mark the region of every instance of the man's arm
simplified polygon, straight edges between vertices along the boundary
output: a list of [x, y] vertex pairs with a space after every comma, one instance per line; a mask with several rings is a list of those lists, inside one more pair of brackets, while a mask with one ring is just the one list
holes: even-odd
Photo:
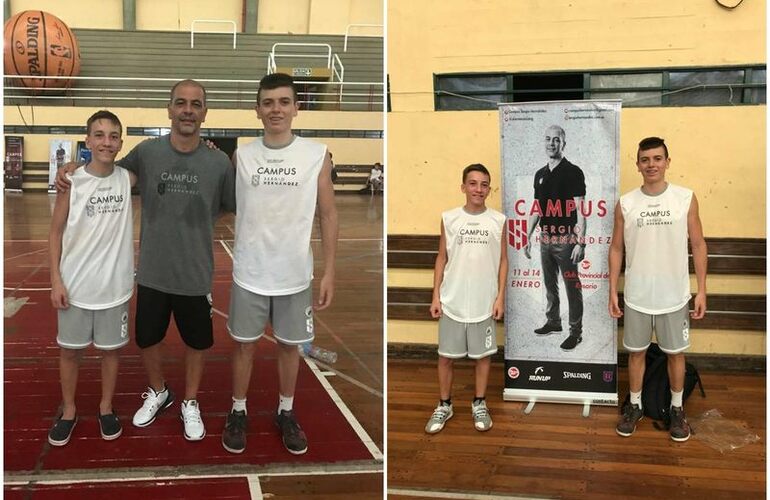
[[493, 308], [493, 316], [496, 321], [503, 317], [505, 310], [505, 295], [507, 287], [508, 262], [507, 255], [506, 223], [504, 221], [501, 242], [501, 252], [498, 275], [498, 293]]
[[[581, 207], [585, 197], [583, 196], [574, 198], [577, 220], [574, 229], [574, 233], [577, 238], [585, 238], [587, 229], [587, 219], [582, 213]], [[572, 251], [571, 258], [572, 262], [576, 264], [583, 260], [585, 253], [585, 239], [584, 242], [576, 244]]]
[[318, 206], [320, 218], [322, 246], [324, 257], [324, 274], [320, 285], [319, 298], [315, 310], [322, 310], [330, 305], [334, 294], [335, 268], [336, 253], [338, 234], [338, 217], [334, 197], [334, 191], [331, 176], [331, 157], [327, 151], [323, 166], [318, 178]]
[[440, 288], [443, 281], [445, 267], [448, 259], [446, 248], [446, 239], [444, 226], [442, 219], [440, 231], [440, 237], [438, 253], [434, 267], [434, 281], [432, 301], [430, 308], [430, 314], [434, 319], [442, 316], [442, 309], [440, 299]]
[[624, 251], [624, 219], [619, 201], [615, 207], [613, 232], [609, 252], [609, 299], [608, 310], [611, 317], [616, 318], [622, 317], [623, 313], [619, 306], [618, 291], [617, 289], [620, 273]]
[[706, 312], [706, 292], [707, 256], [707, 245], [703, 233], [702, 224], [699, 215], [699, 209], [697, 199], [694, 193], [693, 193], [688, 215], [688, 235], [691, 246], [698, 290], [694, 300], [694, 309], [690, 316], [694, 319], [699, 319], [703, 318]]
[[61, 309], [65, 309], [69, 307], [67, 292], [62, 280], [60, 272], [60, 264], [62, 248], [62, 237], [68, 216], [69, 208], [70, 191], [57, 194], [54, 207], [49, 235], [49, 247], [51, 290], [51, 301], [54, 308]]

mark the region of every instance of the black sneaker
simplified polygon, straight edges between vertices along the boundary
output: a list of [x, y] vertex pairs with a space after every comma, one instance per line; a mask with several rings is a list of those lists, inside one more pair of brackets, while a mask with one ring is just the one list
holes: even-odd
[[682, 407], [673, 407], [672, 405], [671, 409], [670, 434], [671, 439], [678, 442], [683, 442], [689, 440], [691, 433], [691, 429], [686, 419], [684, 411]]
[[621, 417], [616, 427], [616, 431], [620, 436], [627, 437], [631, 436], [635, 430], [637, 424], [643, 417], [643, 413], [641, 407], [636, 404], [631, 404], [629, 400], [623, 407]]
[[559, 347], [563, 350], [567, 350], [568, 351], [574, 349], [578, 344], [582, 342], [582, 335], [569, 335], [562, 343]]
[[65, 446], [70, 440], [75, 426], [77, 422], [77, 416], [71, 420], [64, 420], [59, 416], [50, 430], [48, 434], [48, 442], [53, 446]]
[[225, 427], [222, 436], [222, 446], [229, 452], [238, 454], [244, 452], [246, 445], [246, 439], [247, 419], [246, 412], [242, 410], [238, 411], [233, 410], [228, 414]]
[[282, 410], [276, 417], [275, 421], [281, 432], [283, 444], [290, 453], [297, 455], [304, 454], [307, 450], [307, 439], [305, 434], [300, 427], [295, 418], [294, 412]]
[[561, 332], [562, 328], [561, 324], [557, 324], [546, 322], [543, 326], [534, 330], [534, 333], [541, 335], [547, 335], [551, 333], [557, 332]]
[[122, 427], [118, 417], [114, 411], [106, 415], [99, 415], [98, 418], [100, 428], [101, 436], [104, 440], [113, 440], [118, 438], [122, 433]]

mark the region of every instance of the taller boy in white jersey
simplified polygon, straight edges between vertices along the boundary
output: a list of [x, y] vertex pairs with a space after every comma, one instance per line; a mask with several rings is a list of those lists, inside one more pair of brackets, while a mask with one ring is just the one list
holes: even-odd
[[98, 415], [101, 435], [104, 440], [116, 439], [122, 432], [121, 424], [112, 407], [118, 368], [118, 350], [128, 343], [128, 303], [133, 291], [133, 226], [131, 188], [137, 177], [113, 163], [122, 146], [122, 124], [113, 113], [102, 109], [87, 120], [86, 146], [93, 152], [91, 161], [71, 176], [72, 189], [57, 195], [52, 217], [49, 244], [51, 271], [51, 299], [53, 307], [58, 310], [58, 343], [60, 347], [60, 377], [62, 392], [62, 412], [49, 432], [48, 442], [55, 447], [68, 444], [77, 420], [75, 396], [80, 361], [84, 350], [92, 343], [101, 353], [102, 394]]
[[475, 397], [471, 405], [474, 427], [479, 431], [488, 431], [493, 424], [485, 400], [485, 396], [492, 356], [497, 350], [495, 321], [503, 316], [507, 270], [506, 241], [504, 237], [505, 215], [486, 206], [485, 201], [490, 191], [490, 174], [482, 164], [472, 164], [464, 169], [461, 190], [467, 199], [465, 205], [442, 213], [440, 242], [434, 270], [434, 290], [430, 312], [433, 318], [439, 318], [438, 372], [440, 395], [440, 402], [425, 427], [427, 433], [438, 433], [453, 414], [451, 395], [454, 359], [468, 357], [476, 360]]
[[[615, 432], [626, 438], [633, 433], [643, 413], [641, 396], [647, 349], [654, 329], [659, 346], [667, 355], [669, 380], [671, 387], [671, 415], [670, 436], [672, 440], [682, 442], [690, 438], [690, 430], [683, 408], [685, 365], [684, 351], [689, 347], [689, 318], [699, 319], [704, 317], [706, 310], [707, 249], [699, 216], [696, 196], [691, 190], [667, 182], [664, 175], [671, 164], [667, 147], [662, 138], [650, 137], [640, 141], [637, 156], [637, 167], [643, 178], [643, 186], [622, 196], [616, 207], [613, 234], [609, 255], [610, 285], [609, 313], [614, 319], [625, 315], [623, 345], [629, 352], [629, 373], [630, 399], [624, 408]], [[689, 314], [690, 287], [688, 261], [688, 237], [691, 245], [698, 290], [694, 300], [694, 310]], [[619, 307], [617, 287], [624, 250], [626, 254], [624, 312]]]
[[[237, 344], [233, 354], [233, 407], [228, 416], [222, 439], [223, 447], [231, 453], [241, 453], [246, 447], [246, 399], [252, 370], [255, 341], [261, 337], [268, 321], [272, 324], [278, 347], [279, 400], [276, 421], [286, 449], [295, 455], [307, 452], [307, 439], [296, 420], [293, 403], [299, 365], [298, 345], [313, 341], [313, 309], [322, 310], [330, 305], [334, 293], [335, 260], [338, 226], [331, 175], [331, 159], [325, 145], [296, 136], [292, 133], [292, 122], [299, 108], [295, 86], [290, 76], [277, 73], [265, 76], [260, 82], [255, 112], [264, 125], [264, 136], [235, 151], [237, 207], [232, 287], [228, 331]], [[310, 240], [316, 208], [320, 217], [324, 270], [317, 302], [313, 306], [312, 295], [313, 261]]]

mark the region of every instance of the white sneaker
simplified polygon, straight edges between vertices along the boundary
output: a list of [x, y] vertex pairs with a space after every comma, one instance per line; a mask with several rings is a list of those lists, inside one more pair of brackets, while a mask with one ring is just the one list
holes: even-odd
[[490, 429], [493, 424], [490, 414], [485, 401], [483, 400], [476, 404], [472, 404], [472, 413], [476, 430], [484, 432]]
[[181, 408], [181, 418], [184, 424], [184, 437], [189, 441], [197, 441], [203, 439], [205, 436], [205, 428], [200, 413], [198, 402], [195, 400], [189, 400], [182, 403]]
[[440, 404], [434, 411], [425, 428], [425, 432], [431, 434], [437, 433], [442, 430], [445, 424], [453, 415], [453, 410], [452, 405], [446, 405]]
[[150, 425], [155, 419], [158, 413], [167, 408], [174, 402], [174, 393], [164, 385], [164, 390], [158, 393], [151, 387], [148, 387], [147, 391], [142, 394], [144, 401], [143, 405], [135, 414], [133, 418], [133, 425], [139, 427], [144, 427]]

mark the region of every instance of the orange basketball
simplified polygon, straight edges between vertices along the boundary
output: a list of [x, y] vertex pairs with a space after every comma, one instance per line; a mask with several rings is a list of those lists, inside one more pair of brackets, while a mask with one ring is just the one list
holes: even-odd
[[[80, 55], [77, 40], [71, 30], [57, 17], [44, 11], [26, 10], [13, 16], [4, 25], [4, 68], [6, 76], [18, 75], [23, 76], [78, 76], [80, 68]], [[58, 88], [71, 86], [74, 81], [65, 79], [47, 80], [32, 78], [24, 78], [18, 80], [24, 87], [39, 88]]]

